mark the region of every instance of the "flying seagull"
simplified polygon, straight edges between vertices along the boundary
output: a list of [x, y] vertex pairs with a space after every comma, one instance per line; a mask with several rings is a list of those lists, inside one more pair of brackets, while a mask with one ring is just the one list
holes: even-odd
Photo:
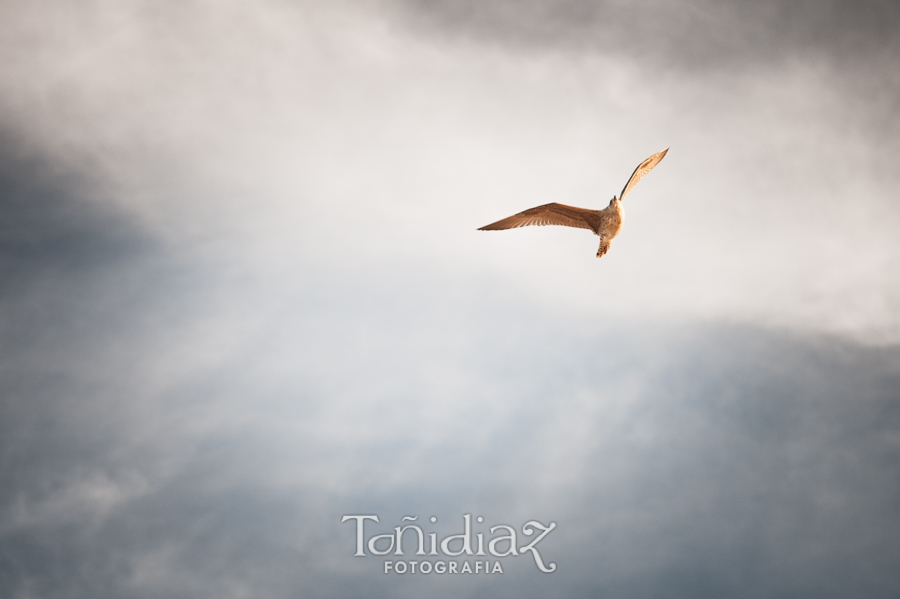
[[596, 256], [601, 257], [608, 252], [612, 239], [618, 235], [623, 226], [623, 212], [621, 204], [626, 194], [652, 169], [660, 162], [667, 152], [668, 148], [644, 160], [635, 170], [624, 187], [619, 197], [614, 196], [607, 207], [601, 210], [593, 210], [554, 203], [547, 204], [532, 208], [478, 229], [483, 231], [502, 230], [532, 225], [558, 225], [588, 229], [600, 237], [600, 244]]

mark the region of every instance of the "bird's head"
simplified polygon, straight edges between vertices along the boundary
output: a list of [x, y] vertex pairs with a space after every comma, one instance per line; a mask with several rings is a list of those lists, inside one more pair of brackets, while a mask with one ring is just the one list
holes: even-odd
[[610, 200], [609, 205], [611, 207], [615, 205], [620, 202], [619, 198], [616, 196], [615, 196]]

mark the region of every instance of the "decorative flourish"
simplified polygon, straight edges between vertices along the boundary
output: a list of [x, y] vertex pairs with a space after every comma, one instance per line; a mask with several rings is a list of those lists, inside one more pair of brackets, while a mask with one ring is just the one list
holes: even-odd
[[530, 209], [477, 229], [487, 231], [508, 229], [532, 225], [556, 225], [588, 229], [600, 237], [600, 244], [596, 256], [601, 257], [608, 252], [612, 239], [618, 235], [622, 228], [623, 220], [622, 200], [642, 178], [660, 162], [667, 152], [668, 148], [644, 160], [635, 170], [624, 187], [620, 196], [614, 196], [607, 207], [601, 210], [593, 210], [554, 203], [547, 204]]

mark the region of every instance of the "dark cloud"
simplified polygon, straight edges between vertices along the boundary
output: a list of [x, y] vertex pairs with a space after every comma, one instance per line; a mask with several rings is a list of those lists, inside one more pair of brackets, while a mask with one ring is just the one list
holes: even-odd
[[409, 0], [397, 2], [411, 26], [433, 35], [447, 35], [514, 47], [521, 50], [554, 48], [594, 50], [612, 55], [646, 59], [653, 63], [690, 69], [747, 67], [759, 63], [787, 61], [793, 58], [823, 55], [833, 61], [873, 61], [872, 68], [883, 69], [900, 53], [900, 10], [895, 3], [873, 0], [862, 2], [839, 0], [791, 2], [714, 2], [703, 0], [668, 2], [635, 2], [575, 0], [478, 1], [462, 0], [424, 1]]
[[[153, 354], [150, 331], [184, 315], [183, 293], [177, 302], [165, 292], [185, 279], [185, 271], [135, 221], [99, 202], [96, 182], [81, 172], [47, 159], [25, 140], [9, 134], [0, 139], [0, 297], [0, 465], [0, 578], [4, 596], [85, 596], [109, 594], [116, 571], [116, 559], [103, 546], [105, 509], [111, 499], [142, 484], [141, 473], [149, 464], [146, 452], [123, 459], [116, 452], [129, 451], [134, 428], [128, 426], [137, 395], [135, 365]], [[58, 543], [60, 534], [70, 546], [82, 548], [73, 553]]]
[[0, 284], [13, 287], [52, 271], [64, 276], [99, 269], [134, 257], [149, 241], [127, 217], [114, 215], [107, 207], [100, 209], [100, 198], [91, 197], [92, 184], [85, 176], [46, 160], [23, 139], [8, 134], [0, 136], [0, 207], [3, 217], [0, 227]]

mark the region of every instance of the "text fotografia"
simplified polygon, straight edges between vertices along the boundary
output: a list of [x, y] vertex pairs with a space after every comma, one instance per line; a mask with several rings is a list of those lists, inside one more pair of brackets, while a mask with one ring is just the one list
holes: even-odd
[[[504, 524], [489, 526], [487, 535], [482, 530], [473, 535], [471, 514], [464, 514], [463, 519], [463, 532], [446, 536], [439, 540], [437, 532], [427, 532], [415, 524], [402, 524], [394, 527], [392, 532], [367, 536], [366, 521], [380, 523], [378, 515], [343, 515], [341, 522], [356, 521], [355, 557], [380, 556], [402, 557], [384, 561], [383, 573], [403, 574], [503, 574], [502, 563], [497, 558], [513, 557], [530, 553], [538, 569], [546, 573], [554, 572], [557, 564], [545, 562], [536, 545], [557, 527], [555, 521], [545, 525], [535, 520], [528, 521], [521, 528], [521, 539], [531, 541], [519, 546], [520, 535], [514, 527]], [[428, 556], [463, 557], [460, 561], [442, 559], [430, 560]], [[415, 522], [419, 516], [404, 516], [400, 522]], [[426, 559], [403, 559], [407, 554], [404, 550], [417, 557], [426, 555]], [[438, 518], [432, 516], [429, 522], [436, 523]], [[476, 521], [482, 524], [484, 520], [480, 515]]]
[[418, 573], [425, 574], [433, 573], [438, 574], [476, 574], [481, 573], [504, 574], [500, 561], [494, 561], [492, 567], [490, 561], [464, 561], [460, 562], [438, 560], [434, 562], [425, 560], [419, 561], [412, 560], [408, 561], [400, 561], [384, 560], [384, 573], [394, 572], [398, 574], [416, 574], [418, 569]]

